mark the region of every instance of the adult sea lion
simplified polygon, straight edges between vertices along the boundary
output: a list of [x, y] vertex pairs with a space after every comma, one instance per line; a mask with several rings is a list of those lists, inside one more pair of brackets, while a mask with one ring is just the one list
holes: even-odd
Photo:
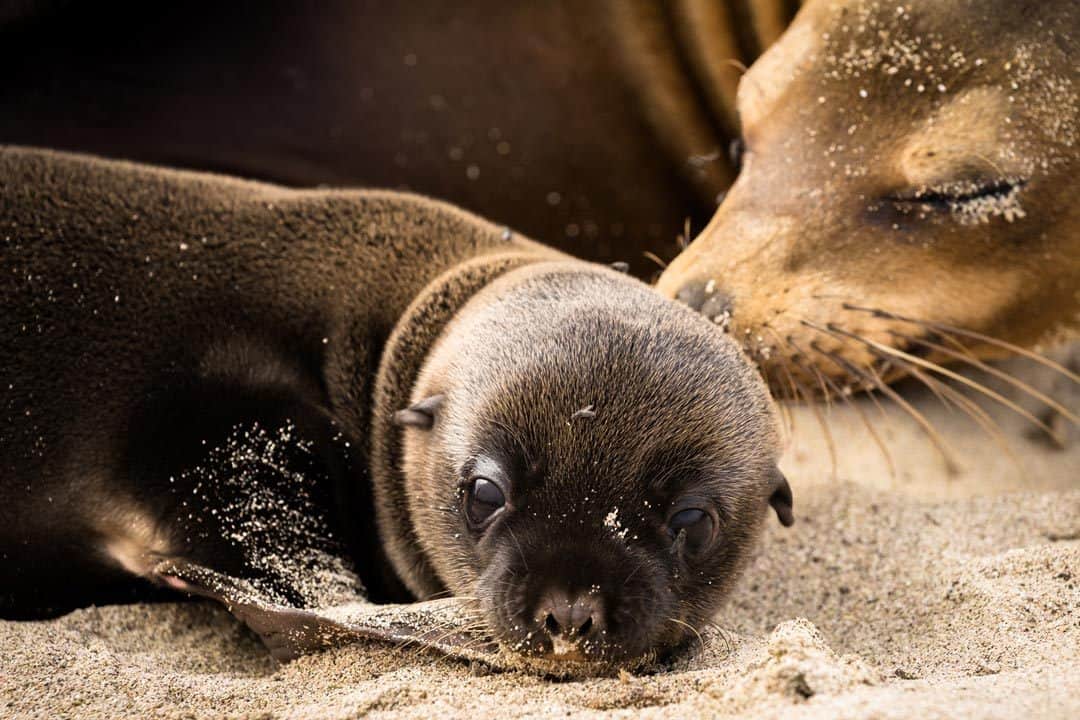
[[779, 394], [834, 394], [850, 386], [874, 386], [905, 373], [925, 377], [947, 361], [980, 365], [981, 360], [1074, 337], [1080, 321], [1080, 211], [1074, 198], [1080, 155], [1080, 5], [1071, 0], [1034, 1], [910, 0], [892, 3], [857, 0], [815, 0], [806, 5], [786, 33], [741, 79], [737, 101], [745, 140], [741, 174], [710, 224], [659, 278], [660, 291], [682, 299], [728, 329], [758, 360]]
[[[1076, 8], [1074, 2], [818, 0], [810, 5], [788, 35], [741, 83], [741, 120], [734, 101], [740, 72], [779, 36], [800, 4], [791, 0], [558, 0], [543, 3], [395, 4], [335, 0], [301, 7], [284, 0], [159, 6], [116, 0], [90, 6], [56, 0], [0, 2], [0, 54], [11, 77], [0, 89], [0, 140], [137, 159], [302, 185], [326, 183], [408, 188], [454, 202], [588, 259], [627, 260], [641, 277], [656, 269], [642, 254], [676, 255], [676, 235], [704, 225], [736, 173], [721, 150], [744, 129], [749, 152], [740, 180], [710, 227], [663, 277], [661, 285], [732, 328], [762, 362], [775, 393], [875, 383], [901, 374], [905, 357], [880, 358], [897, 350], [937, 363], [962, 350], [889, 313], [980, 333], [1025, 348], [1076, 325], [1077, 219], [1067, 195], [1076, 160]], [[960, 336], [980, 358], [1004, 346]]]
[[[290, 633], [313, 618], [304, 611], [358, 601], [427, 598], [446, 592], [476, 598], [489, 633], [522, 653], [587, 660], [628, 658], [678, 643], [715, 610], [746, 558], [770, 502], [785, 525], [792, 522], [790, 489], [777, 468], [777, 427], [765, 385], [735, 345], [704, 318], [618, 271], [573, 260], [440, 203], [388, 192], [288, 191], [277, 187], [42, 151], [0, 148], [0, 242], [2, 247], [0, 381], [0, 607], [7, 618], [113, 598], [139, 578], [223, 600], [283, 658], [326, 641], [325, 631]], [[370, 626], [366, 636], [397, 637], [387, 626]]]

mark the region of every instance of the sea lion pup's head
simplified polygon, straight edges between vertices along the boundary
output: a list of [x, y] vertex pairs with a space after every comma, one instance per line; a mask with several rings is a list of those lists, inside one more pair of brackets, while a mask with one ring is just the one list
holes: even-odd
[[711, 223], [661, 277], [658, 289], [699, 309], [760, 357], [773, 389], [796, 382], [817, 389], [824, 379], [859, 384], [899, 373], [910, 360], [894, 352], [943, 361], [965, 354], [959, 343], [988, 358], [1009, 344], [1029, 347], [1075, 330], [1080, 311], [1080, 209], [1075, 178], [1080, 170], [1080, 5], [1073, 0], [1018, 2], [1011, 0], [812, 0], [786, 33], [742, 78], [737, 99], [745, 139], [741, 173]]
[[427, 563], [453, 594], [475, 599], [487, 625], [504, 644], [524, 654], [576, 660], [620, 660], [677, 644], [714, 613], [744, 562], [771, 501], [782, 521], [791, 523], [791, 491], [776, 467], [779, 448], [774, 412], [763, 382], [738, 348], [701, 317], [619, 273], [577, 262], [552, 262], [514, 270], [481, 291], [455, 317], [429, 355], [413, 393], [414, 406], [397, 414], [397, 424], [406, 426], [404, 466], [412, 524]]

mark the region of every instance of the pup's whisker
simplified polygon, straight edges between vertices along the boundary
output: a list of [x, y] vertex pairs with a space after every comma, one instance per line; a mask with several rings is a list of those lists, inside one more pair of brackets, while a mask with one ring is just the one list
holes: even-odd
[[687, 628], [696, 636], [700, 644], [703, 654], [706, 648], [704, 639], [700, 632], [690, 624], [678, 619], [670, 617], [666, 619], [671, 622]]

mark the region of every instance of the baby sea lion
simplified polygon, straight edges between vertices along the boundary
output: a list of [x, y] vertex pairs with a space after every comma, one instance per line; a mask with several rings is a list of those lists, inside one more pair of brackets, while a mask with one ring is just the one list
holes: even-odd
[[790, 487], [777, 470], [777, 422], [764, 384], [738, 348], [705, 319], [617, 270], [576, 261], [440, 203], [388, 192], [293, 191], [218, 177], [32, 150], [0, 149], [0, 237], [3, 243], [0, 462], [0, 608], [9, 618], [101, 601], [144, 581], [222, 600], [282, 658], [349, 637], [409, 638], [444, 647], [453, 633], [420, 634], [365, 614], [345, 628], [327, 610], [378, 601], [433, 598], [448, 591], [474, 601], [487, 634], [520, 652], [563, 659], [617, 660], [676, 645], [712, 615], [746, 559], [769, 503], [786, 525], [792, 522]]
[[872, 386], [907, 373], [919, 374], [948, 362], [974, 362], [1074, 337], [1080, 321], [1080, 213], [1074, 196], [1080, 156], [1080, 6], [1073, 0], [1020, 3], [1009, 0], [914, 0], [892, 3], [863, 0], [814, 0], [806, 4], [786, 34], [743, 76], [737, 97], [744, 142], [741, 174], [707, 229], [664, 272], [657, 287], [667, 295], [681, 298], [727, 329], [756, 356], [778, 394], [830, 394], [846, 386]]

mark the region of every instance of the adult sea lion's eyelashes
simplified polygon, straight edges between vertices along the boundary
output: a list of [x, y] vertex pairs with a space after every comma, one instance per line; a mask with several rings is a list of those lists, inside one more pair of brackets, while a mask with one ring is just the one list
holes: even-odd
[[901, 209], [926, 208], [951, 212], [962, 216], [977, 215], [980, 207], [988, 204], [1009, 202], [1027, 184], [1023, 178], [993, 178], [995, 179], [958, 180], [898, 191], [887, 195], [886, 199]]

